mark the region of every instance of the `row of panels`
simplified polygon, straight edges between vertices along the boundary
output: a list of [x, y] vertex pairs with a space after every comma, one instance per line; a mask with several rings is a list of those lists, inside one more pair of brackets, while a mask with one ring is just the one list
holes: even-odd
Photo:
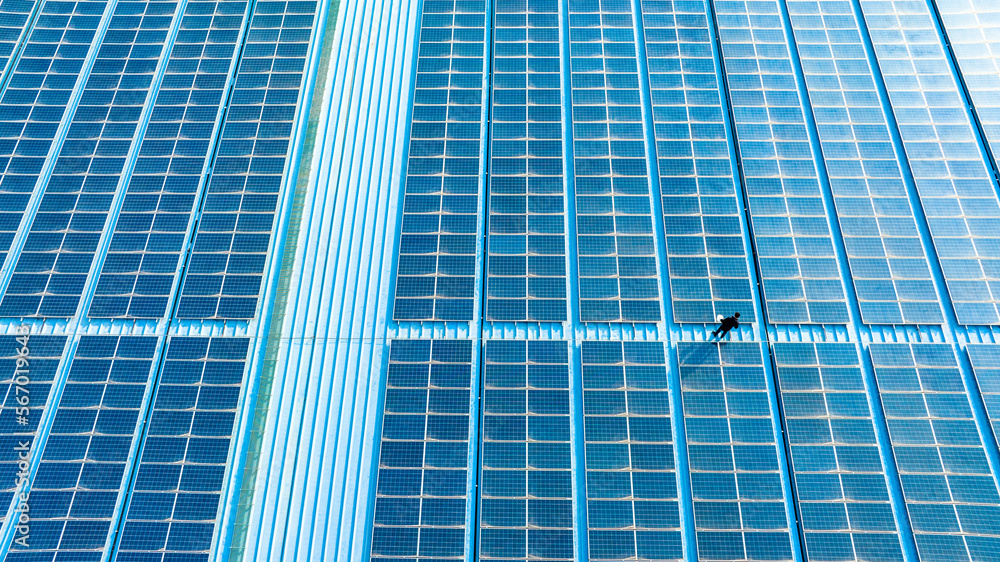
[[811, 561], [899, 561], [912, 559], [949, 561], [997, 559], [1000, 543], [997, 435], [978, 411], [1000, 430], [1000, 345], [969, 345], [967, 360], [946, 344], [873, 344], [861, 353], [853, 343], [678, 342], [534, 341], [486, 341], [481, 350], [469, 340], [393, 340], [389, 349], [370, 554], [373, 561], [463, 560], [470, 550], [481, 560], [801, 560], [800, 547]]
[[[748, 315], [754, 295], [749, 265], [761, 282], [769, 321], [776, 323], [847, 323], [847, 289], [857, 294], [863, 321], [870, 324], [943, 324], [940, 291], [946, 292], [960, 324], [995, 324], [1000, 296], [1000, 202], [991, 142], [999, 135], [988, 87], [1000, 72], [989, 38], [999, 32], [997, 8], [985, 2], [746, 1], [573, 0], [563, 8], [556, 0], [441, 1], [423, 2], [416, 58], [393, 314], [395, 321], [471, 320], [481, 290], [487, 321], [563, 322], [570, 317], [569, 298], [578, 300], [577, 322], [656, 322], [662, 320], [660, 298], [669, 299], [674, 321], [704, 323], [737, 309]], [[847, 263], [854, 286], [845, 286], [842, 264]], [[950, 36], [961, 36], [960, 45], [945, 47]]]
[[0, 81], [0, 241], [0, 317], [124, 318], [251, 319], [255, 314], [277, 212], [317, 9], [315, 1], [219, 2], [141, 2], [39, 0], [6, 3], [0, 9], [5, 22], [22, 21], [19, 41]]
[[[225, 504], [222, 492], [231, 467], [232, 443], [247, 382], [245, 378], [249, 339], [193, 337], [83, 336], [77, 340], [60, 336], [0, 337], [0, 387], [5, 397], [0, 416], [0, 471], [3, 481], [0, 498], [2, 520], [21, 517], [16, 504], [28, 503], [27, 533], [12, 532], [14, 541], [4, 547], [5, 560], [38, 562], [58, 560], [99, 561], [113, 553], [120, 561], [207, 560]], [[24, 486], [18, 480], [26, 456], [34, 474]], [[27, 502], [18, 501], [19, 494], [27, 494]]]

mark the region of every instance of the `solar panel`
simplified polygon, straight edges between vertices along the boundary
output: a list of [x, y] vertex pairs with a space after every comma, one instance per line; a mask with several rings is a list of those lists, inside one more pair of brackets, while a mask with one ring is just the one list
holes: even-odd
[[[0, 474], [3, 484], [0, 488], [0, 504], [9, 506], [19, 482], [19, 456], [23, 449], [22, 444], [29, 443], [33, 446], [51, 387], [64, 352], [66, 338], [62, 336], [49, 336], [35, 335], [29, 337], [25, 346], [13, 336], [0, 336], [0, 372], [4, 378], [0, 382], [0, 389], [4, 396], [3, 406], [0, 410], [0, 443], [4, 451], [0, 457]], [[23, 347], [27, 348], [28, 369], [25, 374], [24, 364], [18, 369], [17, 359]], [[27, 411], [17, 409], [26, 407], [17, 402], [24, 396], [29, 396]], [[2, 510], [2, 517], [6, 517], [8, 511]], [[18, 380], [29, 384], [17, 384]], [[26, 381], [18, 377], [25, 376]]]
[[376, 494], [371, 552], [371, 559], [388, 562], [392, 560], [460, 560], [464, 558], [468, 501], [468, 464], [471, 426], [472, 342], [468, 340], [393, 340], [390, 344]]
[[133, 2], [117, 7], [104, 34], [65, 139], [62, 143], [51, 175], [48, 179], [9, 284], [0, 303], [0, 315], [20, 317], [69, 317], [75, 314], [109, 213], [123, 176], [128, 174], [126, 167], [150, 90], [172, 26], [179, 25], [176, 16], [177, 1]]
[[145, 431], [140, 457], [133, 481], [117, 548], [119, 560], [180, 559], [206, 559], [211, 546], [218, 520], [221, 495], [237, 417], [241, 387], [243, 383], [249, 340], [244, 338], [171, 337], [154, 396], [154, 403]]
[[967, 346], [966, 350], [971, 361], [979, 393], [985, 405], [995, 439], [1000, 440], [1000, 345], [994, 344], [975, 344]]
[[[997, 128], [1000, 123], [1000, 117], [996, 111], [1000, 108], [995, 95], [1000, 87], [1000, 54], [993, 49], [1000, 7], [989, 0], [970, 0], [966, 2], [935, 2], [935, 7], [940, 15], [943, 29], [966, 88], [974, 105], [973, 110], [982, 127], [982, 131], [995, 159], [1000, 158], [1000, 135]], [[995, 165], [1000, 165], [1000, 160], [996, 160]]]
[[902, 172], [894, 150], [885, 111], [881, 102], [857, 21], [850, 5], [834, 0], [789, 3], [792, 25], [824, 156], [824, 163], [829, 178], [863, 321], [870, 324], [941, 324], [943, 317], [913, 214]]
[[803, 100], [799, 98], [795, 74], [792, 68], [788, 40], [784, 35], [779, 6], [775, 0], [755, 1], [723, 1], [713, 0], [733, 113], [759, 266], [769, 321], [777, 323], [846, 323], [848, 318], [845, 297], [816, 168], [805, 121]]
[[[482, 416], [479, 558], [483, 560], [574, 560], [574, 519], [570, 440], [568, 343], [561, 341], [487, 341], [485, 347], [485, 367], [483, 383]], [[466, 429], [465, 424], [456, 421], [455, 429]]]
[[777, 343], [772, 344], [795, 485], [800, 523], [804, 533], [806, 551], [810, 560], [903, 560], [898, 531], [893, 515], [885, 473], [877, 441], [856, 345], [835, 343]]
[[740, 216], [744, 207], [736, 192], [720, 93], [721, 77], [717, 75], [706, 4], [691, 2], [668, 2], [645, 0], [642, 4], [644, 31], [664, 221], [673, 318], [677, 322], [715, 322], [718, 315], [729, 316], [738, 309], [747, 323], [754, 321], [751, 290]]
[[536, 0], [527, 5], [521, 0], [501, 0], [495, 5], [490, 160], [488, 263], [486, 318], [493, 320], [566, 321], [566, 282], [565, 195], [563, 162], [558, 1], [554, 0]]
[[671, 410], [663, 344], [658, 342], [583, 341], [581, 345], [582, 367], [589, 556], [591, 560], [679, 560], [683, 556], [674, 447], [670, 414]]
[[953, 348], [946, 344], [871, 344], [870, 349], [893, 450], [913, 533], [922, 559], [977, 560], [992, 557], [1000, 546], [1000, 528], [996, 514], [1000, 512], [1000, 497], [972, 411]]
[[940, 39], [935, 22], [926, 4], [896, 1], [876, 2], [863, 0], [861, 4], [919, 196], [959, 324], [988, 325], [998, 322], [997, 304], [1000, 300], [1000, 267], [1000, 262], [991, 248], [997, 245], [1000, 210], [995, 181], [982, 156], [975, 131]]
[[[0, 249], [4, 258], [19, 228], [31, 194], [36, 190], [36, 185], [72, 93], [77, 85], [83, 86], [80, 69], [95, 38], [95, 33], [109, 5], [106, 1], [83, 1], [74, 3], [46, 2], [40, 9], [40, 14], [17, 62], [10, 74], [10, 80], [0, 101], [0, 152], [4, 165], [0, 172]], [[0, 315], [11, 316], [26, 312], [34, 315], [40, 301], [40, 296], [14, 297], [14, 293], [36, 295], [45, 290], [49, 277], [43, 273], [18, 274], [11, 281], [12, 296], [0, 302]], [[50, 271], [54, 256], [24, 257], [23, 267], [39, 272]], [[58, 238], [61, 246], [63, 235], [56, 233], [51, 236], [39, 233], [43, 238]]]
[[276, 223], [275, 218], [293, 130], [318, 3], [311, 1], [260, 1], [255, 3], [230, 100], [202, 208], [177, 310], [178, 318], [202, 319], [215, 318], [249, 319], [255, 317], [268, 250]]
[[576, 214], [580, 306], [580, 320], [586, 322], [655, 322], [661, 320], [655, 246], [652, 227], [649, 175], [640, 96], [635, 29], [631, 4], [617, 0], [572, 0], [569, 4], [569, 27]]
[[168, 299], [173, 287], [199, 185], [212, 150], [230, 73], [236, 72], [233, 62], [237, 55], [237, 41], [246, 19], [247, 2], [193, 2], [185, 5], [183, 29], [179, 30], [167, 62], [165, 71], [127, 190], [88, 316], [97, 317], [159, 318], [165, 316]]
[[772, 409], [761, 354], [761, 344], [753, 342], [678, 342], [677, 351], [679, 362], [699, 560], [792, 560], [792, 555], [786, 506], [788, 501], [782, 485]]
[[397, 320], [472, 320], [475, 278], [477, 217], [480, 188], [480, 164], [483, 95], [485, 3], [481, 1], [451, 0], [430, 0], [422, 4], [416, 72], [402, 213], [402, 227], [398, 250], [393, 318]]
[[[148, 385], [157, 341], [156, 337], [83, 336], [77, 346], [52, 424], [30, 492], [30, 528], [29, 549], [12, 542], [10, 557], [25, 559], [30, 552], [33, 560], [73, 559], [78, 560], [100, 560], [110, 535], [119, 497], [128, 479], [127, 465], [139, 423], [143, 398]], [[28, 342], [33, 350], [36, 338], [32, 336]]]

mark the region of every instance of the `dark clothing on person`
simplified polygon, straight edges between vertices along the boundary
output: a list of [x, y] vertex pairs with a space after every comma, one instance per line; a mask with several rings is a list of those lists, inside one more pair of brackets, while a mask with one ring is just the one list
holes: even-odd
[[725, 318], [721, 321], [721, 326], [717, 330], [713, 331], [713, 336], [721, 337], [727, 335], [730, 330], [739, 326], [739, 320], [734, 316], [729, 317]]

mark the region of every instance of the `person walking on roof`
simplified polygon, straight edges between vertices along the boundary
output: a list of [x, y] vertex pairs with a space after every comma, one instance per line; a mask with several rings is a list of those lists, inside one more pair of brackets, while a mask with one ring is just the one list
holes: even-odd
[[733, 316], [729, 317], [723, 319], [719, 328], [712, 332], [713, 336], [718, 336], [721, 340], [721, 337], [727, 335], [730, 330], [739, 326], [739, 322], [740, 312], [735, 312]]

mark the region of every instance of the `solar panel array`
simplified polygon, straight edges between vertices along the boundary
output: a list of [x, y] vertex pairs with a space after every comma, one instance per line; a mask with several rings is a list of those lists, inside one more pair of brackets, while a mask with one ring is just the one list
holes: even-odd
[[832, 0], [790, 3], [791, 20], [823, 152], [824, 160], [863, 320], [867, 323], [940, 324], [943, 318], [926, 255], [923, 249], [893, 143], [884, 107], [880, 99], [857, 20], [849, 4]]
[[469, 508], [468, 485], [470, 445], [472, 426], [472, 342], [459, 340], [396, 340], [390, 343], [389, 360], [385, 390], [371, 552], [372, 560], [463, 560], [466, 549], [466, 528]]
[[847, 319], [845, 296], [811, 144], [812, 140], [805, 116], [808, 109], [798, 91], [799, 85], [792, 65], [790, 39], [785, 36], [781, 8], [777, 1], [713, 1], [733, 114], [744, 182], [769, 320], [776, 323], [844, 323]]
[[[55, 412], [55, 416], [31, 490], [30, 513], [34, 536], [26, 549], [16, 543], [12, 545], [10, 557], [15, 559], [30, 552], [33, 560], [54, 560], [56, 556], [84, 560], [100, 560], [106, 548], [118, 501], [128, 479], [127, 466], [152, 369], [158, 338], [152, 337], [85, 336], [80, 340]], [[28, 340], [33, 348], [35, 337]]]
[[992, 165], [988, 169], [979, 145], [981, 141], [968, 112], [940, 38], [936, 20], [926, 4], [894, 1], [878, 2], [862, 0], [861, 4], [916, 186], [959, 324], [995, 324], [999, 318], [996, 307], [1000, 294], [991, 293], [1000, 278], [1000, 260], [997, 251], [1000, 208]]
[[275, 227], [281, 188], [293, 135], [293, 127], [305, 77], [306, 59], [315, 25], [318, 1], [256, 1], [246, 35], [204, 200], [177, 310], [177, 317], [194, 319], [227, 318], [249, 319], [254, 317], [263, 287], [263, 275]]
[[796, 488], [798, 511], [805, 539], [805, 548], [810, 560], [904, 560], [900, 541], [890, 502], [889, 489], [881, 459], [857, 348], [854, 344], [821, 344], [779, 343], [772, 346]]
[[998, 6], [988, 0], [971, 0], [967, 2], [937, 2], [933, 5], [940, 15], [944, 33], [961, 74], [961, 79], [974, 104], [974, 110], [996, 165], [1000, 166], [1000, 115], [995, 93], [1000, 85], [1000, 52], [996, 51], [994, 33], [1000, 13]]
[[206, 556], [211, 548], [220, 509], [222, 492], [244, 378], [249, 340], [244, 338], [173, 337], [168, 343], [165, 359], [154, 394], [154, 399], [126, 509], [118, 545], [118, 558], [129, 560], [167, 560], [183, 557]]
[[199, 189], [213, 151], [221, 109], [226, 100], [228, 75], [238, 54], [238, 44], [248, 4], [244, 2], [188, 2], [185, 7], [183, 22], [174, 43], [130, 180], [88, 315], [92, 317], [159, 318], [166, 313], [169, 297], [175, 289], [178, 268], [192, 211], [196, 208]]
[[[9, 81], [0, 99], [0, 139], [0, 150], [5, 163], [0, 181], [0, 207], [3, 213], [0, 225], [3, 241], [0, 246], [6, 259], [16, 233], [25, 228], [22, 224], [30, 199], [38, 189], [46, 162], [58, 154], [59, 146], [56, 140], [61, 122], [71, 117], [67, 111], [75, 88], [85, 86], [87, 78], [82, 72], [89, 52], [97, 49], [102, 38], [96, 32], [113, 4], [103, 1], [82, 1], [77, 3], [43, 2], [39, 15], [23, 47], [21, 55], [8, 72]], [[34, 314], [37, 310], [40, 297], [12, 297], [0, 300], [0, 314], [10, 316], [26, 311]], [[45, 274], [54, 264], [47, 259], [49, 252], [43, 252], [25, 280], [41, 279], [47, 284], [49, 276]], [[40, 234], [44, 238], [59, 238], [60, 248], [63, 236]], [[15, 293], [20, 292], [14, 277], [11, 284]], [[30, 267], [30, 260], [25, 260], [23, 267]], [[84, 241], [93, 237], [84, 235]]]
[[983, 399], [995, 439], [1000, 440], [1000, 345], [991, 344], [969, 346], [967, 350], [975, 376], [979, 393]]
[[[659, 322], [661, 285], [670, 297], [673, 322], [710, 323], [739, 309], [745, 320], [755, 321], [747, 248], [751, 248], [769, 321], [790, 324], [847, 324], [849, 302], [856, 298], [866, 324], [940, 324], [945, 322], [934, 272], [941, 269], [960, 324], [989, 324], [997, 320], [995, 231], [1000, 210], [993, 162], [976, 142], [993, 143], [996, 112], [988, 96], [996, 66], [987, 35], [996, 18], [988, 5], [947, 3], [940, 10], [906, 2], [748, 1], [572, 0], [562, 12], [556, 2], [504, 0], [489, 8], [478, 2], [429, 2], [423, 9], [395, 284], [394, 319], [473, 321], [475, 294], [486, 293], [484, 319], [511, 322]], [[482, 175], [489, 187], [486, 239], [478, 244], [474, 237]], [[575, 262], [578, 305], [572, 315], [563, 309], [568, 290], [561, 280]], [[963, 37], [946, 53], [936, 27], [939, 10], [947, 33]], [[493, 18], [488, 50], [479, 28], [486, 16]], [[845, 257], [853, 278], [846, 287], [839, 260]], [[954, 75], [947, 59], [952, 51], [964, 76]], [[482, 103], [489, 103], [488, 127], [482, 127]], [[966, 89], [974, 107], [967, 111], [961, 98]], [[489, 72], [491, 89], [481, 89], [483, 72]], [[742, 213], [752, 228], [745, 234]]]
[[735, 342], [726, 344], [679, 342], [677, 346], [684, 412], [699, 560], [793, 560], [787, 509], [789, 501], [782, 484], [774, 422], [776, 417], [770, 402], [767, 380], [762, 361], [761, 344], [753, 342]]
[[482, 447], [480, 504], [479, 557], [483, 560], [526, 560], [531, 559], [574, 560], [574, 525], [569, 380], [569, 350], [565, 341], [488, 341], [484, 349], [485, 369], [482, 384]]
[[[541, 1], [502, 0], [497, 3], [494, 18], [493, 84], [491, 118], [489, 206], [488, 291], [486, 317], [492, 320], [509, 321], [563, 321], [567, 319], [566, 288], [565, 191], [562, 142], [563, 130], [562, 121], [558, 1]], [[468, 278], [469, 295], [474, 290], [474, 278]]]
[[667, 267], [670, 278], [669, 290], [675, 322], [713, 322], [718, 315], [730, 316], [736, 310], [742, 311], [744, 321], [753, 322], [752, 292], [740, 217], [744, 205], [736, 187], [720, 88], [721, 78], [717, 71], [707, 4], [692, 2], [672, 2], [645, 0], [642, 4], [644, 32], [666, 241]]
[[658, 270], [653, 232], [649, 176], [637, 55], [635, 19], [632, 4], [623, 0], [572, 0], [569, 4], [569, 36], [572, 104], [577, 243], [580, 296], [580, 321], [656, 322], [661, 318], [657, 278]]
[[683, 554], [677, 481], [669, 393], [663, 344], [656, 342], [588, 342], [581, 342], [582, 370], [589, 555], [591, 560], [680, 560]]
[[[24, 346], [16, 340], [15, 336], [1, 336], [0, 344], [0, 368], [4, 378], [0, 382], [4, 397], [3, 407], [0, 411], [0, 438], [4, 447], [0, 463], [3, 486], [0, 490], [0, 505], [9, 505], [15, 493], [21, 491], [15, 486], [19, 479], [18, 473], [22, 471], [18, 464], [19, 457], [26, 445], [34, 448], [38, 429], [60, 365], [60, 359], [65, 352], [66, 336], [36, 336], [30, 339], [30, 376], [27, 385], [16, 385], [19, 376], [23, 375], [24, 368], [18, 369], [17, 359]], [[18, 413], [18, 397], [30, 396], [26, 412]], [[17, 386], [22, 386], [27, 393], [17, 391]]]
[[974, 419], [969, 391], [964, 384], [953, 348], [946, 344], [874, 344], [870, 348], [884, 413], [913, 533], [920, 556], [926, 559], [971, 560], [987, 559], [995, 554], [1000, 543], [1000, 526], [996, 517], [1000, 504], [996, 478], [990, 467], [983, 441], [990, 438], [981, 434]]
[[[0, 234], [4, 263], [0, 270], [0, 317], [7, 318], [0, 341], [0, 381], [6, 396], [0, 415], [0, 433], [8, 447], [0, 460], [2, 516], [11, 532], [2, 551], [8, 560], [205, 560], [230, 530], [218, 526], [238, 492], [230, 486], [244, 467], [233, 445], [246, 434], [246, 411], [254, 405], [247, 387], [256, 385], [251, 340], [267, 310], [260, 303], [267, 262], [290, 177], [292, 142], [304, 128], [300, 118], [310, 56], [315, 59], [320, 4], [309, 1], [208, 1], [70, 2], [43, 0], [38, 3], [13, 1], [0, 4], [0, 163]], [[22, 493], [30, 496], [30, 537], [11, 527], [25, 517], [18, 511]]]
[[160, 73], [161, 59], [173, 26], [177, 24], [177, 2], [163, 1], [117, 5], [97, 49], [96, 56], [71, 119], [65, 140], [58, 139], [54, 147], [58, 154], [49, 177], [44, 177], [38, 210], [30, 224], [24, 246], [14, 266], [15, 273], [0, 302], [8, 316], [69, 317], [75, 315], [103, 231], [122, 182], [128, 175], [137, 135], [141, 133], [144, 107], [154, 81]]
[[476, 262], [476, 239], [480, 186], [484, 94], [483, 83], [488, 45], [484, 42], [487, 19], [484, 0], [430, 0], [422, 4], [408, 159], [406, 169], [393, 318], [397, 320], [471, 320], [473, 315]]

